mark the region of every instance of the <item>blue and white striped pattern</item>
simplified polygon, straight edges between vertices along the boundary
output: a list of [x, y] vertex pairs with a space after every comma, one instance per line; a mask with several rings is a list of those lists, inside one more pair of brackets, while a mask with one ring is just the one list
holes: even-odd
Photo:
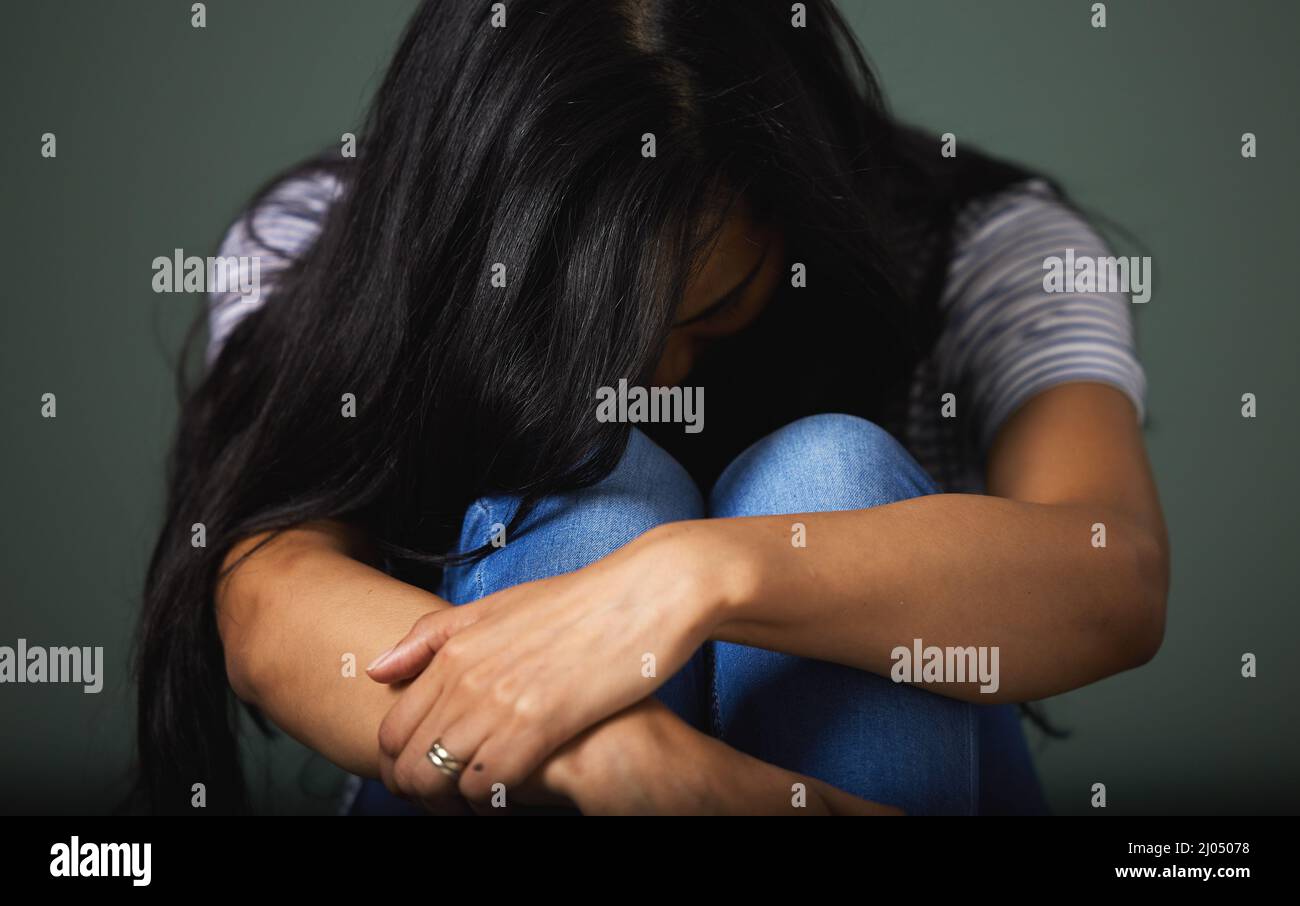
[[341, 184], [334, 176], [322, 172], [309, 177], [291, 179], [274, 188], [252, 213], [253, 230], [257, 238], [251, 236], [244, 216], [238, 217], [225, 236], [218, 254], [222, 257], [256, 256], [260, 258], [260, 293], [257, 303], [246, 300], [237, 292], [211, 293], [208, 318], [209, 334], [207, 357], [211, 363], [234, 327], [272, 293], [276, 279], [296, 257], [309, 248], [319, 234], [325, 213], [341, 191]]
[[[1084, 219], [1057, 199], [1047, 183], [1034, 179], [972, 204], [956, 220], [951, 261], [940, 305], [946, 319], [930, 359], [917, 369], [903, 442], [945, 490], [978, 492], [984, 488], [984, 455], [1004, 421], [1033, 396], [1053, 386], [1074, 381], [1100, 382], [1119, 388], [1134, 403], [1139, 419], [1144, 418], [1146, 381], [1135, 351], [1131, 304], [1126, 293], [1044, 292], [1044, 260], [1073, 248], [1076, 256], [1107, 257], [1113, 252]], [[956, 393], [960, 421], [941, 418], [940, 398], [946, 393]], [[974, 424], [974, 438], [962, 437], [958, 424]]]
[[[903, 443], [946, 491], [980, 492], [984, 486], [984, 454], [1002, 423], [1031, 397], [1055, 385], [1075, 381], [1102, 382], [1118, 388], [1132, 400], [1141, 419], [1144, 413], [1145, 377], [1135, 353], [1130, 301], [1124, 293], [1045, 293], [1043, 259], [1073, 249], [1077, 257], [1111, 255], [1105, 243], [1079, 215], [1057, 200], [1048, 185], [1035, 179], [976, 202], [960, 214], [954, 228], [954, 250], [941, 303], [946, 323], [930, 357], [918, 366], [912, 386], [906, 425], [893, 427]], [[270, 293], [275, 279], [318, 235], [322, 217], [341, 189], [337, 179], [324, 173], [290, 180], [273, 191], [252, 215], [256, 233], [274, 252], [252, 240], [241, 218], [229, 231], [221, 247], [221, 256], [261, 255], [262, 299]], [[211, 295], [209, 359], [240, 320], [260, 303], [244, 302], [237, 293]], [[956, 393], [960, 420], [941, 418], [941, 396]], [[959, 424], [975, 424], [974, 439], [963, 433]]]

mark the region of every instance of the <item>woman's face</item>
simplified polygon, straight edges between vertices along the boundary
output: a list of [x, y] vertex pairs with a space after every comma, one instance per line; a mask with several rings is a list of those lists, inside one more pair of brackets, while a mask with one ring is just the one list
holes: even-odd
[[773, 296], [784, 268], [784, 245], [782, 232], [772, 225], [753, 222], [745, 205], [739, 204], [722, 224], [715, 242], [689, 282], [663, 355], [654, 374], [654, 385], [671, 386], [683, 380], [710, 341], [735, 334], [753, 322]]

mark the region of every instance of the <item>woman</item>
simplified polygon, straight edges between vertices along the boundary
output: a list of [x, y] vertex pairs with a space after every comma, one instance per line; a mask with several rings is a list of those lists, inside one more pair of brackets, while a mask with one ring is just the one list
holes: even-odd
[[[1044, 258], [1108, 254], [1099, 238], [1042, 177], [901, 127], [885, 112], [872, 76], [833, 6], [675, 0], [520, 0], [502, 9], [430, 0], [415, 14], [375, 100], [357, 157], [315, 161], [269, 186], [227, 236], [222, 255], [261, 255], [264, 303], [214, 297], [209, 369], [185, 402], [172, 460], [167, 518], [149, 573], [139, 659], [141, 772], [151, 808], [182, 811], [200, 781], [210, 808], [246, 808], [231, 694], [365, 782], [353, 812], [390, 812], [403, 800], [436, 814], [535, 804], [597, 812], [1032, 812], [1044, 810], [1014, 705], [1073, 689], [1148, 661], [1162, 640], [1169, 554], [1139, 429], [1144, 387], [1124, 295], [1044, 292]], [[709, 402], [692, 423], [612, 420], [600, 403], [622, 381]], [[991, 675], [899, 670], [912, 646], [979, 652]], [[204, 523], [206, 547], [191, 545], [193, 524]]]

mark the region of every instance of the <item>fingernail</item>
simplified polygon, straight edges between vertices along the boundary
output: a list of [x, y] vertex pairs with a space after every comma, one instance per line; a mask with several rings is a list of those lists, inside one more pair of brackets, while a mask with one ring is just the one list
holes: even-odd
[[375, 669], [388, 659], [396, 646], [392, 646], [383, 652], [373, 661], [369, 665], [366, 669], [368, 672]]

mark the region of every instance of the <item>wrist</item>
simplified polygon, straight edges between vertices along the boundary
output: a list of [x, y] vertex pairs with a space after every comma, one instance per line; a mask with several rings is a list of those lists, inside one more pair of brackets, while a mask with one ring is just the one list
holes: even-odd
[[[647, 699], [586, 732], [551, 758], [544, 767], [543, 782], [547, 789], [588, 814], [729, 815], [828, 814], [824, 785], [748, 756], [690, 727], [655, 699]], [[851, 805], [845, 810], [878, 813], [892, 810], [839, 793]], [[803, 784], [802, 798], [796, 807], [796, 784]]]
[[700, 736], [656, 699], [646, 699], [585, 732], [550, 759], [544, 769], [543, 782], [548, 789], [568, 800], [585, 814], [644, 814], [701, 810], [708, 792], [709, 770], [694, 737]]
[[757, 598], [762, 581], [762, 560], [739, 519], [702, 519], [663, 524], [646, 533], [641, 540], [659, 553], [660, 561], [670, 565], [685, 585], [686, 591], [683, 597], [690, 602], [703, 638], [714, 637], [719, 627], [740, 617], [751, 602]]

